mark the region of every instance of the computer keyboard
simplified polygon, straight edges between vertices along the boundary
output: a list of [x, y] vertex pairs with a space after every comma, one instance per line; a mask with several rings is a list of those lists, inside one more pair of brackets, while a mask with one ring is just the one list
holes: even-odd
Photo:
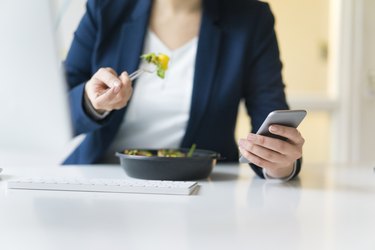
[[87, 179], [65, 178], [36, 178], [24, 178], [9, 180], [7, 184], [8, 189], [19, 189], [42, 190], [74, 191], [97, 192], [133, 193], [158, 194], [190, 195], [198, 185], [197, 182], [189, 181], [168, 181], [146, 180], [122, 179]]

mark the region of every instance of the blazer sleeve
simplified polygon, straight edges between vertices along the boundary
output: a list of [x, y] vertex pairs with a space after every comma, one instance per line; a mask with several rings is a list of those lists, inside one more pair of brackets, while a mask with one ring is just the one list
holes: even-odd
[[[252, 132], [255, 133], [258, 129], [266, 117], [271, 111], [281, 109], [289, 109], [284, 91], [285, 87], [282, 78], [282, 65], [280, 58], [278, 44], [276, 34], [274, 28], [274, 18], [268, 4], [262, 2], [259, 6], [258, 17], [258, 22], [252, 45], [250, 47], [252, 54], [247, 62], [247, 68], [246, 72], [249, 72], [244, 83], [245, 102], [249, 116], [251, 117]], [[254, 164], [250, 164], [255, 173], [262, 178], [264, 178], [262, 169]], [[301, 164], [301, 158], [296, 163], [296, 169], [293, 179], [300, 172]]]
[[92, 71], [92, 63], [97, 49], [96, 47], [98, 34], [99, 32], [98, 28], [100, 1], [88, 0], [86, 7], [86, 12], [82, 18], [77, 29], [76, 29], [72, 43], [67, 55], [64, 65], [65, 73], [69, 89], [69, 95], [71, 114], [75, 135], [91, 132], [99, 128], [109, 122], [111, 115], [102, 120], [96, 120], [86, 112], [84, 104], [84, 88], [86, 83], [95, 72]]

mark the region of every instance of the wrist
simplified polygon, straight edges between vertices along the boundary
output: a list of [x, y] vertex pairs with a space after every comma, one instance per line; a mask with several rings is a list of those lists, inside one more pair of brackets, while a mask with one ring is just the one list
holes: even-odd
[[271, 170], [263, 169], [263, 172], [265, 179], [275, 179], [288, 181], [289, 180], [295, 175], [297, 168], [297, 161], [288, 167], [275, 169]]
[[84, 108], [85, 110], [88, 114], [91, 117], [95, 120], [101, 120], [108, 116], [110, 112], [109, 111], [101, 110], [96, 109], [92, 104], [85, 90], [84, 97]]

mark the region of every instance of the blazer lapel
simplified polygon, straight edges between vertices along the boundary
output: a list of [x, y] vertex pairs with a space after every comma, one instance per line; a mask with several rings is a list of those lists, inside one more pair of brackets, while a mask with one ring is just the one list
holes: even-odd
[[195, 135], [207, 108], [212, 94], [212, 89], [214, 85], [218, 58], [220, 50], [220, 45], [221, 31], [217, 23], [217, 13], [205, 13], [203, 16], [200, 30], [195, 69], [194, 81], [190, 114], [190, 118], [187, 127], [186, 132], [181, 144], [182, 147], [190, 147], [195, 141]]

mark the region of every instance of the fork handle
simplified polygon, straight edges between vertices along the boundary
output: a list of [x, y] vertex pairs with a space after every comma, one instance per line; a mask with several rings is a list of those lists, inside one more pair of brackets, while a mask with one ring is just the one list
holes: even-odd
[[145, 72], [143, 69], [139, 69], [133, 72], [133, 73], [129, 75], [130, 80], [132, 81], [138, 78], [141, 74]]

